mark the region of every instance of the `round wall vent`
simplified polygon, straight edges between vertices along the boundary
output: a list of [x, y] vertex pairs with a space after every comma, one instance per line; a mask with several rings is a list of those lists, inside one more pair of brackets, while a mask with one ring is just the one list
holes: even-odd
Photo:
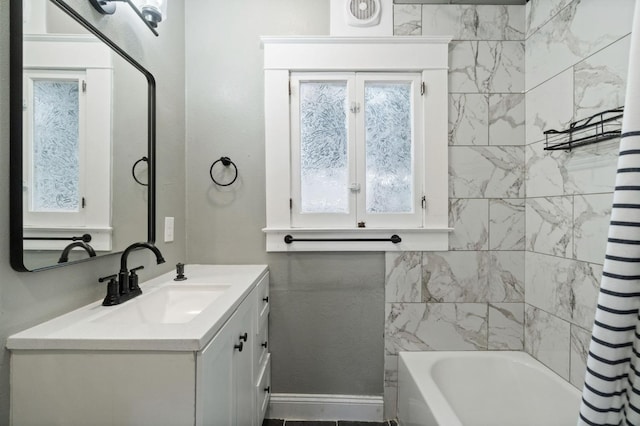
[[363, 27], [368, 26], [373, 26], [379, 24], [380, 20], [380, 14], [381, 10], [380, 5], [380, 0], [346, 0], [347, 24], [353, 26], [359, 26]]

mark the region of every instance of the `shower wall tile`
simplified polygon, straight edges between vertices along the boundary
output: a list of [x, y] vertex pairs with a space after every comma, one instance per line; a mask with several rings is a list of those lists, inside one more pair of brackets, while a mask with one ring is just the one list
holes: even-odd
[[488, 280], [488, 284], [489, 292], [486, 301], [491, 302], [524, 302], [525, 294], [525, 253], [522, 251], [499, 251], [495, 252], [488, 252], [489, 259]]
[[397, 416], [397, 397], [398, 391], [397, 387], [385, 386], [384, 389], [384, 394], [383, 398], [384, 402], [384, 419], [395, 419]]
[[628, 66], [628, 57], [631, 36], [627, 36], [574, 66], [575, 96], [575, 119], [580, 119], [588, 117], [606, 110], [625, 105], [625, 94]]
[[485, 250], [488, 248], [489, 210], [489, 199], [449, 199], [449, 223], [454, 229], [449, 238], [449, 250]]
[[398, 379], [398, 355], [385, 355], [384, 362], [384, 386], [397, 387]]
[[573, 325], [571, 326], [570, 345], [570, 383], [574, 385], [577, 389], [582, 389], [584, 382], [586, 370], [586, 364], [591, 336], [591, 331]]
[[536, 0], [526, 2], [526, 36], [528, 37], [551, 19], [572, 0], [554, 0], [534, 1]]
[[561, 130], [566, 128], [573, 119], [574, 105], [573, 107], [574, 95], [574, 75], [572, 69], [568, 69], [549, 80], [543, 84], [527, 92], [526, 97], [526, 143], [538, 142], [545, 139], [543, 132], [550, 129]]
[[453, 41], [449, 46], [449, 90], [453, 93], [521, 93], [524, 89], [524, 42], [518, 41]]
[[483, 147], [458, 147], [454, 146], [449, 148], [449, 196], [455, 198], [522, 198], [524, 194], [524, 152], [523, 147], [497, 147], [493, 146]]
[[489, 145], [488, 103], [488, 96], [484, 94], [453, 94], [449, 95], [449, 145]]
[[479, 251], [452, 251], [448, 252], [423, 252], [423, 287], [422, 294], [425, 302], [488, 302], [489, 288], [488, 276], [490, 259], [487, 252]]
[[422, 299], [421, 291], [422, 281], [422, 252], [385, 252], [385, 259], [386, 280], [385, 285], [385, 302], [420, 302]]
[[489, 96], [489, 145], [523, 145], [525, 142], [525, 94], [493, 94]]
[[608, 228], [611, 216], [612, 200], [612, 194], [576, 195], [574, 199], [574, 215], [573, 222], [574, 244], [574, 258], [583, 261], [600, 264], [604, 263], [605, 252], [607, 241]]
[[528, 198], [526, 204], [526, 250], [542, 253], [571, 258], [573, 257], [573, 232], [572, 228], [573, 210], [573, 197], [547, 197], [543, 198]]
[[[631, 0], [617, 0], [615, 7], [611, 7], [610, 2], [600, 1], [574, 1], [564, 8], [546, 24], [541, 27], [526, 40], [526, 89], [528, 90], [570, 67], [630, 33], [635, 1]], [[594, 31], [594, 22], [597, 22], [598, 31]]]
[[525, 256], [525, 270], [527, 271], [525, 279], [525, 302], [561, 319], [586, 329], [591, 329], [595, 315], [600, 280], [602, 272], [602, 266], [558, 257], [527, 252]]
[[422, 350], [487, 350], [487, 305], [479, 303], [438, 303], [416, 304], [412, 303], [400, 304], [386, 304], [386, 315], [385, 346], [387, 355], [397, 355], [398, 351], [407, 350], [411, 351]]
[[488, 350], [524, 350], [524, 303], [500, 303], [498, 304], [490, 304], [488, 314], [488, 327], [489, 331], [488, 338]]
[[617, 162], [619, 140], [615, 139], [597, 144], [581, 147], [570, 152], [564, 151], [543, 151], [544, 143], [529, 144], [526, 148], [526, 192], [528, 197], [555, 196], [559, 195], [582, 194], [605, 193], [612, 192], [614, 187]]
[[414, 5], [396, 4], [393, 6], [394, 26], [394, 35], [399, 36], [420, 36], [422, 33], [422, 18], [421, 5]]
[[423, 35], [452, 35], [454, 40], [524, 40], [525, 19], [524, 8], [517, 6], [460, 5], [423, 5], [422, 14]]
[[570, 360], [570, 355], [569, 351], [570, 343], [570, 324], [553, 315], [547, 313], [530, 305], [525, 304], [525, 351], [546, 365], [566, 380], [569, 380]]
[[525, 244], [525, 199], [491, 199], [489, 202], [489, 250], [524, 250]]

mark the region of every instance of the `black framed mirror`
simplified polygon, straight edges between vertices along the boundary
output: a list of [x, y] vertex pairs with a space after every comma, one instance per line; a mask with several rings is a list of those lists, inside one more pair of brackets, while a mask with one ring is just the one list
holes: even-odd
[[155, 102], [155, 81], [152, 74], [81, 15], [62, 0], [12, 0], [10, 9], [10, 263], [17, 271], [36, 271], [85, 261], [120, 252], [133, 242], [143, 241], [155, 242]]

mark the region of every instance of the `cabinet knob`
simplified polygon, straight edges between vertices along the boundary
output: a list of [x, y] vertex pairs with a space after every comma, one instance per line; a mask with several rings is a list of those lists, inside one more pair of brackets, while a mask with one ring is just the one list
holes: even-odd
[[270, 302], [269, 301], [269, 297], [267, 296], [268, 297], [264, 297], [262, 300], [266, 303]]
[[264, 388], [264, 390], [266, 393], [270, 393], [270, 386], [266, 386], [268, 387]]
[[246, 342], [248, 338], [248, 334], [246, 331], [244, 334], [240, 335], [240, 340], [244, 341], [245, 342]]
[[240, 352], [242, 352], [243, 348], [243, 342], [238, 343], [240, 344], [234, 345], [234, 349], [236, 349]]
[[267, 348], [268, 344], [268, 342], [266, 341], [260, 345], [263, 346], [261, 347]]

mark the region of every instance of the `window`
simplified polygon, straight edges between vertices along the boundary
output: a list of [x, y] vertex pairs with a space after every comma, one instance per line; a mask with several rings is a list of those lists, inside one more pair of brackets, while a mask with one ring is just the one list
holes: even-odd
[[[296, 38], [263, 37], [265, 64], [265, 122], [267, 251], [351, 251], [448, 250], [448, 196], [447, 97], [448, 37], [342, 38], [338, 37]], [[398, 234], [400, 241], [391, 237]]]
[[350, 74], [294, 74], [291, 79], [292, 103], [291, 109], [292, 169], [292, 227], [330, 226], [351, 227], [422, 226], [422, 211], [421, 200], [423, 195], [421, 163], [415, 160], [421, 157], [423, 139], [420, 135], [421, 121], [421, 103], [415, 101], [420, 95], [420, 74], [383, 74], [356, 73]]

